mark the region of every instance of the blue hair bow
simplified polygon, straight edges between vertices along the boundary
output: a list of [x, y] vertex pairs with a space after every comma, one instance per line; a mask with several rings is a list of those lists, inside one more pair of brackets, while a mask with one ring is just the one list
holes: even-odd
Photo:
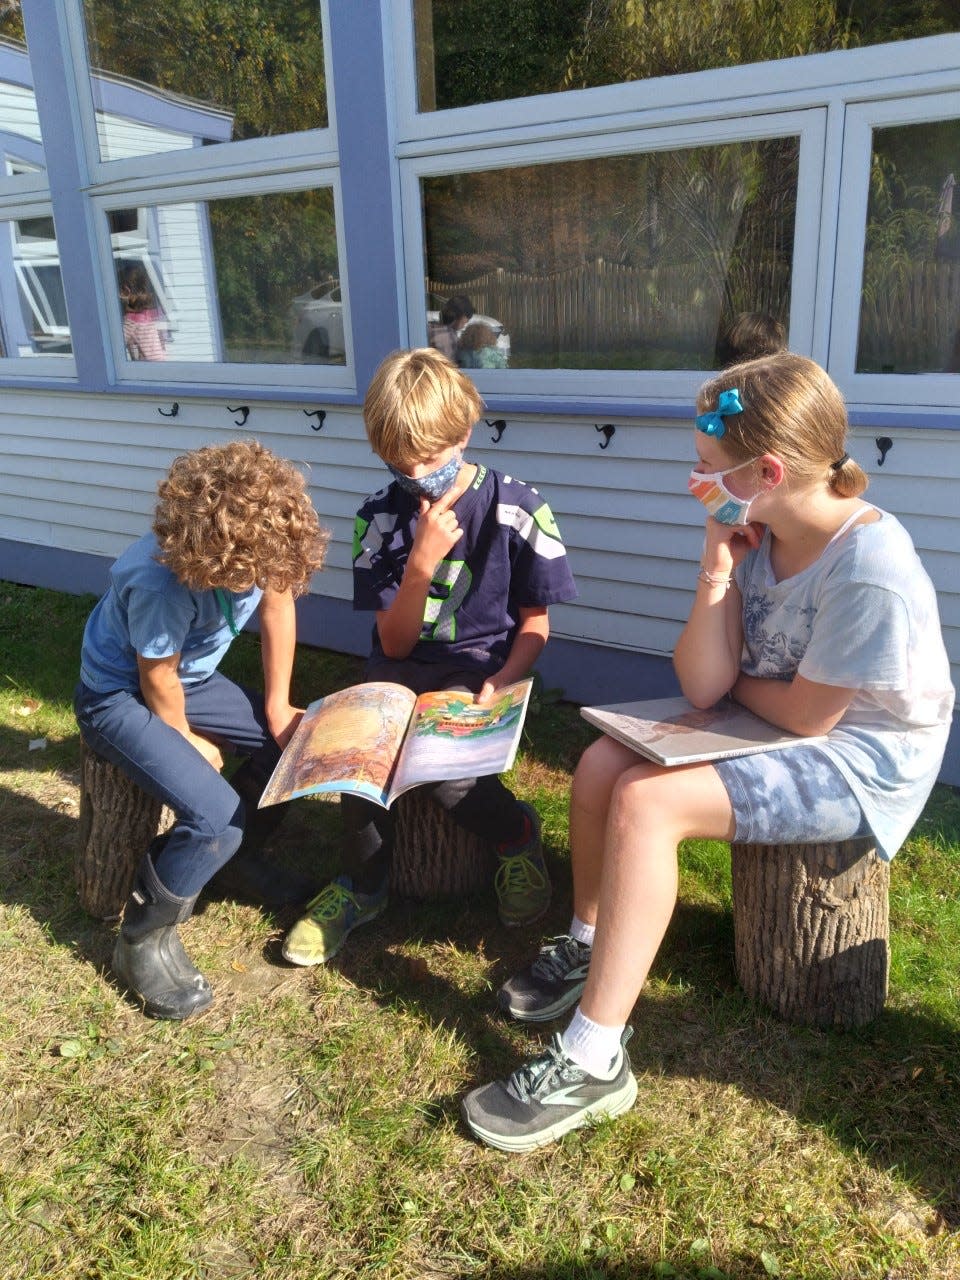
[[698, 415], [695, 420], [696, 427], [707, 435], [711, 435], [719, 439], [725, 434], [726, 427], [723, 418], [728, 415], [742, 413], [744, 409], [739, 397], [739, 392], [737, 388], [723, 391], [719, 396], [716, 410]]

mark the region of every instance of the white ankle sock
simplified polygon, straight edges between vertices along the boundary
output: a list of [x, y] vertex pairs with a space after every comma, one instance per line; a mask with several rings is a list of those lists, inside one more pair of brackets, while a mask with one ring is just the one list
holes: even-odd
[[565, 1054], [580, 1067], [594, 1076], [603, 1079], [612, 1079], [619, 1066], [620, 1039], [624, 1028], [597, 1024], [583, 1014], [578, 1006], [569, 1025], [561, 1036], [561, 1046]]
[[586, 924], [574, 913], [569, 931], [570, 935], [577, 941], [584, 945], [592, 947], [594, 941], [595, 931], [595, 926]]

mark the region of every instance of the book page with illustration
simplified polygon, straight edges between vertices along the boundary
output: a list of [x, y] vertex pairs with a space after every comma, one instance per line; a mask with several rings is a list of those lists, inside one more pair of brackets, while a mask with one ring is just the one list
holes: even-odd
[[533, 681], [527, 679], [499, 689], [489, 706], [477, 706], [472, 694], [454, 691], [433, 692], [421, 695], [418, 699], [390, 790], [390, 799], [417, 785], [433, 781], [474, 777], [503, 772], [513, 766]]
[[414, 693], [403, 686], [386, 682], [371, 682], [344, 689], [312, 703], [284, 751], [261, 798], [259, 808], [310, 794], [354, 792], [382, 805], [396, 761], [416, 700]]

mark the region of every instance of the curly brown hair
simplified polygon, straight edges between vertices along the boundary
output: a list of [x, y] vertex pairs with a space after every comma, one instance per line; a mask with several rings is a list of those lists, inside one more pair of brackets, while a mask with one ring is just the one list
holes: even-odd
[[299, 595], [306, 591], [312, 573], [322, 567], [330, 534], [320, 524], [306, 490], [304, 476], [291, 464], [255, 441], [234, 441], [222, 446], [207, 446], [177, 457], [158, 489], [159, 499], [152, 528], [160, 546], [159, 560], [192, 590], [220, 588], [242, 593], [254, 586]]

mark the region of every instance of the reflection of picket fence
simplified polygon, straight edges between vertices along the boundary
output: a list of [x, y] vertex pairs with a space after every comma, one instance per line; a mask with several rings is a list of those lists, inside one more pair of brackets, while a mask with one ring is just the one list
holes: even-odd
[[881, 283], [871, 283], [862, 300], [858, 368], [867, 371], [911, 372], [960, 371], [960, 261], [940, 260], [920, 263], [891, 275]]
[[469, 296], [476, 310], [499, 318], [510, 333], [514, 351], [598, 351], [649, 345], [712, 352], [721, 319], [744, 310], [764, 310], [786, 321], [789, 309], [790, 265], [774, 258], [764, 263], [733, 264], [722, 282], [695, 263], [638, 268], [597, 260], [571, 269], [538, 275], [499, 270], [455, 284], [429, 280], [427, 290], [443, 295], [463, 293]]

